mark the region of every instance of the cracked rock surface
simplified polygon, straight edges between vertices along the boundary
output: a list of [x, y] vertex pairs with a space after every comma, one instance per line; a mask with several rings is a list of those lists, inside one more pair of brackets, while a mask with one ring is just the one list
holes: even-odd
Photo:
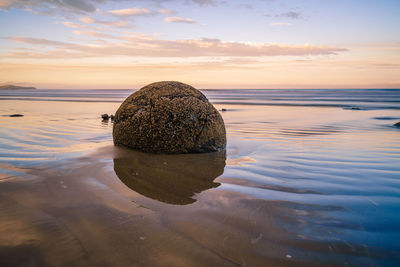
[[224, 150], [226, 145], [226, 135], [224, 123], [220, 114], [201, 92], [190, 86], [179, 82], [170, 81], [151, 83], [129, 96], [120, 106], [115, 115], [113, 130], [113, 136], [114, 144], [152, 153], [168, 153], [172, 154], [183, 153], [190, 153], [213, 152]]

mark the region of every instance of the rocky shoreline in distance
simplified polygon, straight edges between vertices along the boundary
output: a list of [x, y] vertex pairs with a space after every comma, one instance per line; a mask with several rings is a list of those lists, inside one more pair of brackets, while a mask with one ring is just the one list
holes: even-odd
[[32, 87], [17, 86], [15, 85], [2, 85], [4, 86], [0, 86], [0, 90], [35, 90], [38, 88]]

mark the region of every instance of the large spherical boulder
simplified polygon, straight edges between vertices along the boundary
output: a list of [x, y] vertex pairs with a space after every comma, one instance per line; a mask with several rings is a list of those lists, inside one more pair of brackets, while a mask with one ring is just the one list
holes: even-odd
[[226, 145], [226, 134], [223, 119], [219, 113], [201, 92], [190, 86], [179, 82], [165, 81], [150, 84], [129, 96], [120, 106], [115, 115], [113, 130], [113, 134], [114, 144], [147, 152], [156, 153], [169, 153], [173, 154], [180, 153], [214, 152], [224, 150]]

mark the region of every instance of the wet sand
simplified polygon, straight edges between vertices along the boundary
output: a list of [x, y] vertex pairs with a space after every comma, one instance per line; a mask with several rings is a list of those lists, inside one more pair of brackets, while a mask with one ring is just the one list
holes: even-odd
[[399, 231], [400, 215], [397, 211], [400, 206], [400, 131], [391, 125], [400, 117], [400, 111], [391, 109], [351, 110], [334, 107], [303, 107], [240, 105], [217, 105], [218, 110], [227, 109], [222, 115], [227, 126], [228, 142], [226, 154], [167, 155], [151, 155], [114, 147], [111, 138], [112, 122], [102, 122], [98, 114], [114, 111], [118, 107], [118, 103], [86, 103], [1, 100], [0, 114], [21, 113], [26, 116], [20, 118], [0, 117], [0, 246], [0, 266], [271, 266], [342, 266], [396, 266], [400, 261]]
[[[225, 166], [225, 154], [165, 155], [151, 155], [110, 146], [98, 150], [89, 156], [31, 169], [24, 176], [2, 181], [0, 189], [0, 266], [22, 265], [45, 266], [236, 266], [334, 265], [343, 264], [344, 258], [347, 264], [370, 263], [368, 258], [383, 258], [398, 257], [394, 251], [371, 251], [366, 247], [341, 242], [309, 241], [284, 226], [300, 227], [303, 216], [307, 220], [322, 221], [324, 212], [340, 211], [342, 207], [325, 205], [300, 204], [287, 201], [272, 201], [254, 198], [243, 194], [217, 189], [221, 182], [229, 182], [229, 178], [218, 178]], [[186, 178], [190, 181], [182, 185], [176, 184]], [[157, 177], [165, 180], [161, 183], [155, 183]], [[113, 162], [113, 169], [109, 168], [110, 158]], [[358, 256], [368, 256], [364, 262]], [[242, 164], [240, 159], [231, 164]]]
[[[266, 263], [283, 265], [292, 263], [288, 255], [293, 252], [285, 244], [289, 234], [275, 225], [272, 213], [279, 215], [284, 207], [267, 201], [252, 199], [240, 194], [211, 190], [220, 184], [212, 181], [222, 173], [225, 163], [225, 155], [208, 154], [182, 155], [153, 155], [107, 146], [89, 157], [67, 161], [57, 165], [43, 166], [28, 171], [26, 176], [3, 182], [1, 188], [0, 265], [15, 265], [88, 266], [133, 266], [261, 266]], [[161, 184], [153, 183], [152, 179], [142, 181], [142, 177], [174, 179]], [[113, 158], [115, 172], [101, 161]], [[177, 182], [185, 177], [191, 179], [180, 187]]]

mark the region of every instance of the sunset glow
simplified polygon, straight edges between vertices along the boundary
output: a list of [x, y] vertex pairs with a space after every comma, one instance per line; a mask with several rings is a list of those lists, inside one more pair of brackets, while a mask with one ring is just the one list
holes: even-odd
[[63, 88], [137, 88], [157, 80], [178, 80], [202, 88], [400, 88], [400, 5], [398, 1], [321, 1], [317, 0], [295, 1], [219, 1], [215, 0], [123, 1], [94, 0], [82, 1], [0, 0], [0, 85], [7, 84], [26, 85], [52, 89]]

